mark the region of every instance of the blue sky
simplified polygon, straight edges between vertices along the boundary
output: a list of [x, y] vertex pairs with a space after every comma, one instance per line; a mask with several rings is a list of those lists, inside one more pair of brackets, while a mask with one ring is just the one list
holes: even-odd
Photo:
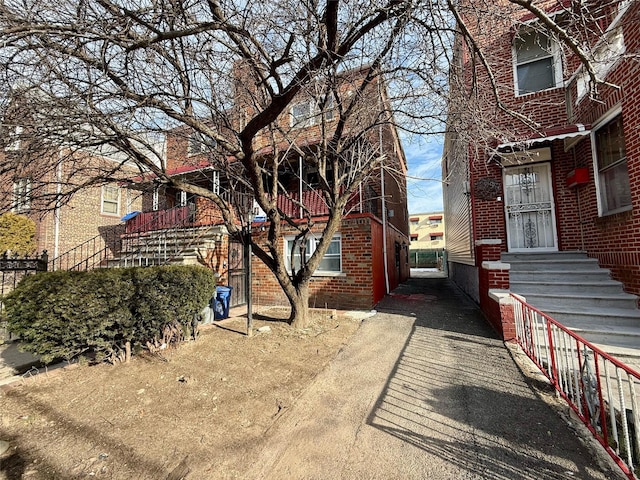
[[415, 135], [410, 137], [403, 136], [402, 141], [408, 165], [408, 176], [407, 180], [408, 196], [408, 209], [410, 214], [435, 212], [443, 210], [441, 174], [441, 159], [443, 144], [443, 135], [420, 136]]

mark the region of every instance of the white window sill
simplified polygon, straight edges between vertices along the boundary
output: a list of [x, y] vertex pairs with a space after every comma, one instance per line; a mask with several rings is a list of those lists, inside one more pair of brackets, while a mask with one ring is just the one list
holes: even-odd
[[629, 206], [622, 207], [618, 209], [610, 211], [600, 213], [599, 218], [603, 218], [617, 214], [632, 210], [632, 205], [627, 205]]
[[[331, 272], [317, 271], [313, 273], [312, 277], [346, 277], [347, 275], [346, 273], [342, 272]], [[289, 270], [289, 275], [291, 275], [291, 273]]]
[[515, 93], [515, 97], [516, 99], [520, 99], [525, 97], [534, 95], [539, 94], [545, 92], [545, 93], [550, 92], [554, 90], [560, 90], [565, 88], [564, 85], [559, 85], [561, 86], [556, 86], [542, 90], [539, 90], [534, 92], [530, 92], [519, 94], [521, 93]]

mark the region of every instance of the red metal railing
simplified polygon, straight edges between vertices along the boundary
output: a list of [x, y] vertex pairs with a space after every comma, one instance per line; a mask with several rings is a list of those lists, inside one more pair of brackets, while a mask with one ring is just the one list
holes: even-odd
[[[300, 195], [298, 192], [291, 192], [287, 195], [282, 194], [278, 195], [277, 204], [278, 209], [291, 218], [301, 218], [301, 211], [300, 202], [305, 208], [302, 212], [302, 216], [306, 215], [307, 211], [312, 216], [321, 216], [328, 215], [329, 210], [321, 190], [306, 190], [302, 192], [302, 202], [299, 201]], [[359, 198], [358, 191], [350, 196], [345, 209], [345, 213], [362, 213], [363, 209], [359, 203]]]
[[640, 412], [637, 401], [640, 376], [638, 372], [603, 351], [547, 315], [512, 294], [517, 340], [522, 349], [538, 367], [622, 470], [631, 479], [636, 479], [635, 471], [640, 460]]
[[134, 217], [127, 220], [126, 225], [125, 233], [129, 234], [160, 230], [170, 228], [176, 225], [185, 225], [189, 223], [190, 218], [194, 213], [194, 207], [192, 205], [188, 206], [177, 207], [165, 210], [145, 212], [140, 213]]

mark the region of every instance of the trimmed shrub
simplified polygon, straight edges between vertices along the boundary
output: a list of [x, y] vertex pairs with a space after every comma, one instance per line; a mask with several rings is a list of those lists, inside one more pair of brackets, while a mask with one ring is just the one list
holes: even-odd
[[198, 312], [206, 305], [215, 289], [215, 280], [212, 272], [201, 267], [183, 266], [119, 269], [101, 269], [88, 272], [45, 272], [27, 277], [5, 298], [6, 314], [10, 331], [17, 333], [22, 339], [24, 349], [39, 355], [47, 363], [59, 358], [69, 360], [86, 352], [92, 352], [98, 360], [107, 359], [113, 361], [124, 358], [123, 353], [133, 346], [143, 345], [149, 340], [159, 336], [164, 326], [176, 320], [183, 325], [189, 325], [193, 314]]

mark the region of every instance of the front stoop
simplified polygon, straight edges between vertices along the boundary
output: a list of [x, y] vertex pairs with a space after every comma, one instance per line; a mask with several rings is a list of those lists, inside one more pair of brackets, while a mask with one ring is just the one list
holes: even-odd
[[634, 352], [640, 357], [640, 311], [638, 307], [638, 297], [624, 292], [622, 283], [611, 279], [609, 270], [599, 267], [596, 259], [590, 258], [583, 252], [548, 252], [544, 253], [502, 253], [501, 261], [510, 264], [510, 291], [525, 298], [526, 302], [547, 314], [589, 341], [599, 345], [606, 351], [615, 351], [623, 347], [627, 354]]

